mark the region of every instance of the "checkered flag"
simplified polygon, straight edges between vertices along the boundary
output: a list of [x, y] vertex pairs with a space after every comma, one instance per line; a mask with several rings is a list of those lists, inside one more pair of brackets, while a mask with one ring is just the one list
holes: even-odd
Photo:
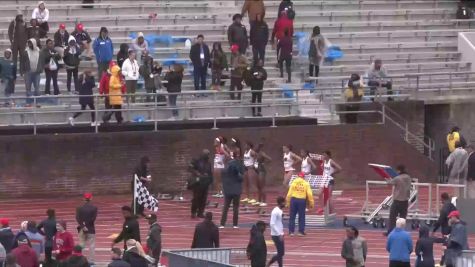
[[158, 211], [158, 200], [152, 196], [136, 175], [135, 174], [134, 193], [135, 201], [142, 205], [149, 210], [156, 212]]

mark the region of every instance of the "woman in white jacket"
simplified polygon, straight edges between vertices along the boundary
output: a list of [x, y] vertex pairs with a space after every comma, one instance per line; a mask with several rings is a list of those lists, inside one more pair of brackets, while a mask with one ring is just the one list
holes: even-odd
[[44, 1], [39, 1], [38, 3], [38, 7], [35, 8], [32, 13], [32, 19], [36, 19], [38, 23], [39, 27], [43, 29], [45, 33], [48, 33], [49, 31], [49, 27], [48, 23], [49, 17], [49, 11], [45, 6], [45, 5]]
[[[122, 66], [122, 74], [124, 77], [126, 81], [126, 88], [128, 93], [131, 94], [135, 94], [137, 85], [137, 82], [139, 78], [139, 67], [138, 63], [136, 59], [136, 54], [134, 50], [129, 50], [128, 55], [128, 57], [124, 62]], [[135, 104], [135, 96], [131, 95], [131, 102]]]

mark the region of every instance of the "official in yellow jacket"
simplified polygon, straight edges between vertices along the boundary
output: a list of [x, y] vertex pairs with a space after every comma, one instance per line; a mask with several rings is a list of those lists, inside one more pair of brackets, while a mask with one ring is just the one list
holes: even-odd
[[297, 178], [293, 180], [291, 184], [286, 198], [287, 204], [290, 208], [289, 229], [289, 233], [291, 236], [294, 235], [295, 229], [295, 222], [297, 213], [299, 217], [299, 235], [305, 235], [305, 215], [307, 203], [310, 209], [314, 209], [314, 201], [313, 197], [312, 190], [309, 183], [303, 178], [305, 174], [303, 172], [299, 173]]

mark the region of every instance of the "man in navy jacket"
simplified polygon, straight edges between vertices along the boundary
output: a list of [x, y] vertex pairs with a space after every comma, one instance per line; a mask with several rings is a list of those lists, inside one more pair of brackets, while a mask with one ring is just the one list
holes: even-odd
[[220, 228], [224, 228], [227, 218], [227, 214], [232, 201], [233, 207], [233, 227], [238, 228], [238, 224], [239, 208], [240, 198], [242, 191], [242, 186], [244, 170], [244, 167], [241, 161], [238, 153], [234, 153], [234, 158], [228, 162], [228, 166], [224, 169], [223, 174], [222, 181], [223, 185], [224, 203]]
[[210, 64], [210, 51], [208, 46], [204, 42], [204, 36], [200, 34], [197, 37], [196, 43], [191, 47], [190, 52], [190, 58], [192, 62], [194, 69], [193, 73], [194, 75], [194, 86], [196, 91], [201, 90], [206, 90], [206, 83], [207, 69]]

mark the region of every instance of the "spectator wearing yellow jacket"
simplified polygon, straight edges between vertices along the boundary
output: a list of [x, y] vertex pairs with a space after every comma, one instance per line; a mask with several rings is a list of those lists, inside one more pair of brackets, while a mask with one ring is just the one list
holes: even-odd
[[310, 209], [314, 209], [314, 201], [313, 197], [312, 190], [309, 183], [304, 179], [304, 172], [299, 173], [297, 178], [293, 180], [291, 184], [286, 198], [287, 206], [290, 206], [289, 230], [289, 234], [293, 237], [295, 230], [295, 222], [297, 213], [299, 217], [299, 236], [305, 235], [305, 215], [307, 203]]
[[450, 153], [454, 151], [456, 148], [456, 143], [459, 142], [460, 142], [462, 147], [466, 147], [466, 143], [464, 139], [460, 133], [460, 128], [456, 126], [452, 128], [450, 132], [447, 136], [447, 142], [448, 148]]

